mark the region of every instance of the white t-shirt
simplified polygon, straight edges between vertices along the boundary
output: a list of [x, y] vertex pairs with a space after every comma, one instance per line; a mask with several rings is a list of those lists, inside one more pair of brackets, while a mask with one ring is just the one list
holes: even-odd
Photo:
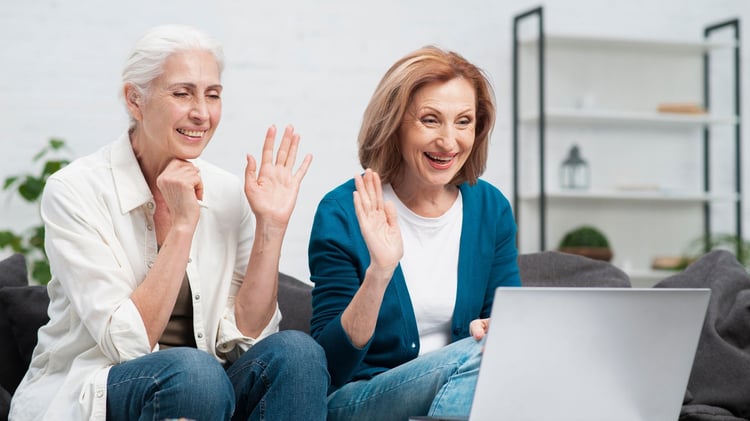
[[443, 347], [450, 342], [451, 322], [456, 299], [459, 246], [461, 233], [463, 208], [460, 191], [452, 207], [440, 217], [428, 218], [417, 215], [399, 200], [389, 183], [383, 187], [384, 199], [394, 202], [397, 210], [404, 248], [404, 255], [400, 262], [412, 303], [420, 337], [420, 355]]

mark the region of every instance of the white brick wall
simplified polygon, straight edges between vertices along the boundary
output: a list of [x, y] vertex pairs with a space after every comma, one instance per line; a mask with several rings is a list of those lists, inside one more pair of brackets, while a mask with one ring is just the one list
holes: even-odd
[[[225, 0], [210, 2], [192, 0], [107, 2], [45, 0], [0, 2], [0, 144], [3, 148], [0, 178], [29, 169], [30, 157], [52, 136], [66, 139], [76, 156], [85, 154], [114, 139], [126, 126], [125, 113], [117, 98], [120, 67], [133, 42], [145, 29], [160, 23], [188, 23], [202, 27], [224, 43], [228, 64], [225, 74], [224, 114], [221, 126], [204, 156], [237, 174], [242, 174], [245, 153], [258, 154], [267, 125], [294, 123], [303, 138], [303, 150], [314, 154], [313, 164], [304, 184], [286, 242], [281, 269], [304, 280], [308, 277], [306, 251], [309, 228], [317, 202], [323, 194], [358, 171], [355, 143], [362, 112], [381, 74], [402, 54], [429, 43], [456, 50], [485, 69], [494, 83], [498, 102], [498, 117], [486, 178], [510, 194], [510, 81], [511, 15], [539, 4], [535, 1], [435, 0], [358, 2], [341, 0], [256, 2]], [[734, 16], [742, 17], [746, 35], [750, 24], [750, 4], [745, 0], [632, 0], [628, 2], [609, 0], [549, 0], [545, 7], [549, 30], [591, 34], [699, 39], [704, 24]], [[0, 192], [0, 228], [25, 226], [37, 221], [35, 210]], [[748, 70], [744, 70], [743, 101], [750, 106]], [[743, 52], [747, 61], [749, 46]]]

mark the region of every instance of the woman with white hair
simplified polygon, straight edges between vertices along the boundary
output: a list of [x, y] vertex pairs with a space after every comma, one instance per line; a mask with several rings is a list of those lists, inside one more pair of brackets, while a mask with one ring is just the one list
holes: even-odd
[[306, 333], [277, 330], [281, 316], [277, 304], [278, 268], [283, 238], [304, 176], [312, 160], [309, 154], [294, 171], [300, 136], [290, 126], [285, 129], [274, 158], [275, 126], [267, 131], [259, 164], [248, 154], [244, 181], [200, 159], [221, 118], [223, 52], [219, 45], [195, 28], [169, 25], [154, 28], [137, 43], [124, 68], [121, 93], [130, 117], [130, 127], [115, 142], [88, 156], [76, 160], [49, 178], [43, 196], [41, 209], [46, 231], [46, 247], [53, 276], [48, 286], [50, 322], [41, 329], [29, 370], [12, 398], [11, 420], [68, 419], [157, 420], [180, 418], [199, 420], [243, 419], [325, 419], [328, 378], [323, 350]]

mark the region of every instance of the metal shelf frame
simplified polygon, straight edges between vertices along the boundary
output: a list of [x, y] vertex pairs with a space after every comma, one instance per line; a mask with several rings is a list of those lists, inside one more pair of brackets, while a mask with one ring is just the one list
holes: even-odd
[[[539, 248], [541, 252], [547, 249], [547, 231], [548, 193], [546, 183], [546, 143], [547, 115], [545, 101], [546, 48], [547, 42], [544, 26], [544, 9], [540, 6], [515, 15], [513, 19], [512, 74], [512, 158], [513, 162], [512, 177], [514, 215], [519, 231], [516, 242], [520, 241], [521, 199], [519, 180], [520, 150], [520, 136], [519, 132], [521, 124], [519, 81], [520, 73], [520, 40], [519, 30], [521, 23], [530, 19], [536, 18], [538, 23], [537, 42], [537, 65], [538, 102], [537, 117], [534, 122], [538, 131], [539, 184], [538, 188], [539, 224]], [[737, 248], [737, 256], [741, 261], [742, 221], [741, 138], [740, 35], [740, 23], [737, 18], [704, 27], [704, 39], [710, 44], [710, 37], [716, 32], [730, 29], [734, 31], [734, 43], [730, 48], [734, 49], [732, 70], [734, 85], [734, 121], [730, 124], [734, 126], [734, 163], [735, 169], [734, 180], [735, 200], [734, 207], [736, 219], [735, 234], [738, 241]], [[706, 121], [703, 125], [703, 190], [709, 197], [711, 190], [710, 146], [711, 132], [711, 123]], [[707, 48], [703, 53], [703, 100], [706, 111], [710, 111], [710, 53]], [[705, 250], [709, 251], [711, 231], [711, 200], [706, 200], [703, 205], [703, 231], [705, 239]]]

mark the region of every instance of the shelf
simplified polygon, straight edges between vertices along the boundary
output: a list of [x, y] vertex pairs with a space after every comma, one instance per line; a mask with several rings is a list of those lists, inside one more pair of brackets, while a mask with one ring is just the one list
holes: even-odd
[[633, 269], [631, 270], [624, 270], [630, 279], [632, 287], [651, 287], [662, 280], [670, 276], [680, 273], [680, 271], [666, 270], [642, 269]]
[[[730, 202], [738, 200], [739, 196], [735, 193], [696, 193], [680, 191], [662, 190], [640, 190], [636, 191], [624, 190], [614, 190], [610, 191], [598, 190], [572, 191], [550, 191], [546, 192], [546, 198], [554, 200], [607, 200], [640, 201], [687, 202], [705, 202], [710, 201], [714, 202], [723, 201]], [[536, 191], [535, 193], [525, 193], [520, 196], [522, 200], [527, 201], [539, 200], [539, 195]]]
[[[594, 37], [582, 35], [545, 34], [545, 46], [550, 47], [599, 48], [612, 49], [610, 48], [630, 49], [641, 51], [652, 51], [668, 53], [701, 54], [712, 50], [737, 47], [737, 42], [731, 41], [722, 42], [710, 41], [694, 41], [668, 40], [608, 37]], [[530, 38], [520, 41], [522, 46], [535, 47], [538, 43], [538, 38]]]
[[[564, 234], [567, 226], [575, 221], [596, 224], [608, 230], [621, 250], [617, 251], [634, 285], [652, 285], [675, 272], [650, 270], [651, 256], [657, 250], [669, 253], [699, 235], [705, 239], [716, 230], [726, 230], [723, 213], [734, 213], [734, 236], [742, 237], [740, 181], [741, 157], [739, 82], [739, 19], [733, 19], [705, 26], [690, 39], [654, 39], [618, 37], [574, 34], [544, 32], [543, 6], [515, 15], [513, 37], [512, 110], [513, 204], [521, 250], [548, 250], [549, 241]], [[587, 148], [615, 163], [592, 189], [564, 191], [550, 174], [554, 170], [550, 163], [562, 161], [563, 146], [572, 143], [585, 143]], [[669, 163], [646, 175], [659, 161], [630, 166], [622, 161], [637, 155], [637, 148], [647, 148], [655, 159], [670, 159]], [[525, 25], [520, 32], [521, 23], [533, 17], [539, 31]], [[530, 158], [537, 161], [529, 170], [518, 171]], [[722, 213], [720, 224], [713, 224], [715, 210]], [[681, 104], [686, 112], [659, 112], [659, 108], [681, 111]], [[704, 191], [703, 185], [711, 185], [711, 191]], [[600, 138], [610, 143], [598, 144]], [[702, 171], [702, 178], [692, 174]]]
[[[609, 110], [577, 109], [573, 108], [550, 108], [546, 110], [546, 122], [551, 123], [590, 124], [632, 124], [655, 125], [684, 126], [696, 126], [726, 124], [724, 125], [736, 124], [738, 120], [737, 116], [725, 115], [697, 114], [663, 113], [655, 112], [640, 112]], [[537, 113], [529, 112], [522, 115], [521, 122], [525, 124], [536, 124], [540, 120]]]

